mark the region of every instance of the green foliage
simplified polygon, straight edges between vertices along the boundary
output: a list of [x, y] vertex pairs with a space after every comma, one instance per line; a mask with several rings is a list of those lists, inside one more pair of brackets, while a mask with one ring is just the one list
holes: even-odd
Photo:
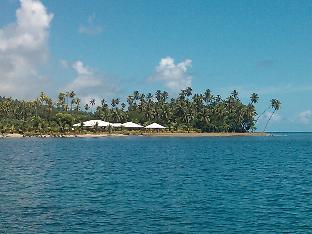
[[56, 120], [60, 128], [61, 132], [69, 131], [71, 129], [75, 119], [72, 115], [68, 113], [64, 113], [60, 112], [55, 115]]
[[[257, 113], [254, 105], [258, 102], [259, 97], [256, 93], [251, 94], [249, 104], [244, 104], [240, 101], [238, 92], [235, 90], [231, 92], [230, 96], [224, 99], [219, 95], [215, 95], [208, 89], [202, 94], [193, 94], [191, 87], [181, 91], [177, 97], [169, 99], [168, 92], [157, 90], [154, 95], [150, 93], [145, 94], [135, 91], [127, 97], [126, 102], [122, 102], [120, 98], [113, 98], [109, 104], [104, 98], [99, 103], [93, 98], [87, 103], [82, 104], [80, 99], [76, 95], [74, 91], [59, 94], [55, 102], [42, 91], [37, 99], [31, 101], [17, 100], [13, 100], [12, 98], [0, 97], [0, 133], [2, 134], [10, 132], [44, 134], [57, 134], [72, 131], [72, 124], [79, 123], [91, 119], [101, 119], [107, 121], [120, 123], [128, 121], [132, 121], [142, 124], [149, 124], [153, 122], [159, 123], [168, 127], [170, 131], [222, 132], [242, 132], [253, 131], [255, 127]], [[272, 99], [270, 106], [274, 110], [272, 116], [280, 107], [281, 103], [276, 99]], [[109, 129], [110, 133], [114, 129]], [[78, 130], [83, 131], [80, 127]]]

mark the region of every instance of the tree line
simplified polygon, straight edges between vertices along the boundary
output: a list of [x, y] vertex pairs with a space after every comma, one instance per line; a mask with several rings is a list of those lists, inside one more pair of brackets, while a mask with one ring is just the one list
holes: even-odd
[[[233, 90], [228, 97], [223, 98], [219, 95], [215, 95], [208, 89], [203, 93], [197, 94], [190, 87], [183, 89], [175, 98], [169, 98], [169, 92], [158, 90], [154, 93], [142, 93], [135, 91], [126, 98], [124, 103], [118, 98], [114, 98], [109, 102], [103, 99], [98, 102], [94, 99], [83, 105], [80, 99], [74, 91], [59, 93], [57, 100], [53, 101], [49, 96], [41, 92], [38, 98], [29, 101], [23, 100], [16, 100], [6, 97], [0, 97], [0, 133], [35, 133], [46, 134], [70, 132], [74, 123], [78, 123], [92, 119], [99, 119], [110, 122], [120, 123], [131, 121], [144, 125], [156, 122], [165, 126], [172, 131], [224, 132], [245, 132], [254, 131], [258, 120], [267, 110], [264, 111], [261, 115], [257, 115], [255, 105], [259, 99], [258, 93], [251, 93], [249, 102], [245, 104], [240, 100], [237, 90]], [[269, 108], [273, 108], [271, 114], [267, 122], [266, 127], [276, 111], [280, 109], [280, 101], [272, 98]]]

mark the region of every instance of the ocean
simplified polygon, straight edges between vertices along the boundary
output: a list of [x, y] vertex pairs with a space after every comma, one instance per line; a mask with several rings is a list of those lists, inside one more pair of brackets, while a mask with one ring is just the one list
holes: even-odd
[[126, 137], [44, 139], [35, 138], [19, 139], [0, 139], [0, 233], [95, 233], [216, 233], [270, 233], [275, 232], [312, 233], [312, 133], [276, 133], [269, 137]]

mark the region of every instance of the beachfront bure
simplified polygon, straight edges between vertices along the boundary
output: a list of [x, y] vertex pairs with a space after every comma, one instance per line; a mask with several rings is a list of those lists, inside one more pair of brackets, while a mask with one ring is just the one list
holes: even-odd
[[[119, 98], [112, 99], [109, 105], [104, 98], [98, 104], [95, 99], [91, 99], [89, 103], [82, 104], [81, 101], [74, 91], [68, 92], [60, 93], [55, 101], [42, 92], [38, 98], [29, 101], [23, 100], [15, 100], [11, 98], [4, 97], [0, 97], [0, 133], [41, 134], [46, 134], [69, 133], [73, 131], [83, 131], [83, 128], [72, 128], [73, 124], [81, 123], [86, 121], [95, 119], [102, 120], [101, 124], [106, 127], [111, 131], [117, 130], [120, 124], [116, 124], [115, 128], [107, 123], [124, 123], [132, 121], [141, 125], [146, 126], [155, 122], [165, 127], [167, 131], [222, 132], [237, 132], [242, 133], [256, 130], [256, 122], [268, 109], [264, 111], [261, 115], [257, 115], [255, 105], [258, 101], [259, 97], [256, 93], [251, 94], [249, 103], [245, 104], [239, 99], [238, 93], [235, 89], [227, 98], [223, 98], [219, 95], [213, 95], [209, 88], [203, 94], [193, 94], [191, 88], [183, 89], [175, 98], [169, 98], [168, 92], [157, 90], [154, 95], [150, 93], [146, 94], [135, 91], [125, 99], [125, 102], [121, 102]], [[268, 120], [268, 123], [276, 111], [280, 109], [281, 102], [276, 99], [272, 99], [269, 108], [272, 108], [272, 114]], [[99, 126], [101, 128], [92, 128], [92, 131], [101, 131], [104, 129]]]
[[111, 123], [100, 120], [90, 120], [81, 123], [77, 123], [72, 126], [75, 128], [79, 127], [84, 128], [98, 128], [96, 127], [104, 128], [104, 130], [108, 130], [109, 127], [116, 127], [128, 129], [143, 129], [141, 128], [150, 129], [154, 129], [158, 130], [162, 129], [166, 129], [167, 128], [157, 123], [148, 124], [150, 125], [144, 127], [144, 126], [131, 122], [127, 122], [122, 124], [120, 123]]

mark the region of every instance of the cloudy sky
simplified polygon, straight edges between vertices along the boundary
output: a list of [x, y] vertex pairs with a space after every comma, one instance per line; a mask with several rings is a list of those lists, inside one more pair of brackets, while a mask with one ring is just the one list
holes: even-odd
[[[43, 0], [1, 0], [0, 8], [0, 96], [10, 96], [20, 98], [33, 98], [41, 91], [46, 91], [51, 96], [56, 96], [57, 92], [67, 90], [74, 90], [84, 99], [122, 97], [135, 90], [151, 92], [157, 89], [166, 89], [174, 96], [182, 87], [191, 86], [197, 93], [209, 88], [216, 94], [227, 95], [234, 89], [238, 90], [242, 100], [247, 101], [251, 92], [257, 92], [260, 96], [260, 102], [256, 105], [259, 113], [267, 107], [271, 98], [278, 98], [282, 103], [282, 109], [273, 119], [268, 129], [275, 131], [312, 131], [312, 1], [308, 0], [289, 1], [285, 0], [250, 0], [231, 1], [211, 0], [152, 1], [136, 0], [89, 0]], [[266, 113], [258, 125], [261, 131], [266, 118], [271, 113]]]

